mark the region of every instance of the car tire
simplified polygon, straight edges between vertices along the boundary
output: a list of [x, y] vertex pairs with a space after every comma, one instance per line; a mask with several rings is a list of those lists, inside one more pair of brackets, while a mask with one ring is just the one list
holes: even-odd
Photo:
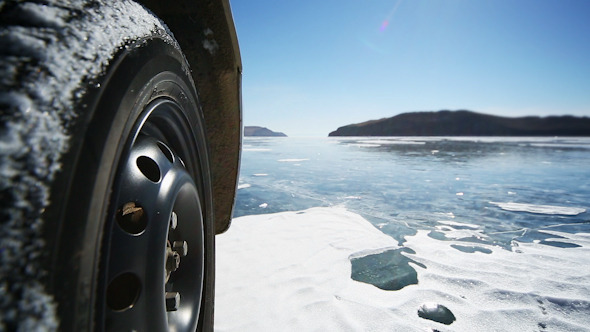
[[[143, 7], [130, 1], [71, 1], [66, 6], [57, 1], [55, 5], [29, 2], [0, 3], [2, 57], [0, 61], [2, 111], [0, 133], [2, 140], [0, 187], [2, 199], [2, 293], [2, 323], [5, 330], [55, 329], [76, 331], [95, 330], [120, 331], [211, 331], [213, 323], [214, 271], [214, 234], [211, 174], [203, 117], [188, 65], [178, 45], [162, 23]], [[99, 39], [90, 29], [104, 29]], [[53, 18], [46, 18], [43, 13], [55, 14]]]

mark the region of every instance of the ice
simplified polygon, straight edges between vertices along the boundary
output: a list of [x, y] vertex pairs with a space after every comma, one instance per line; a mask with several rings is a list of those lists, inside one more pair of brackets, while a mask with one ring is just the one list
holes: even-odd
[[[272, 212], [315, 206], [341, 206], [364, 215], [374, 226], [395, 239], [375, 249], [370, 239], [349, 251], [348, 261], [339, 262], [345, 267], [334, 267], [325, 256], [335, 238], [355, 240], [356, 234], [341, 234], [343, 230], [356, 228], [346, 223], [347, 215], [336, 215], [330, 220], [310, 210], [273, 216], [275, 223], [259, 223], [255, 216], [242, 228], [217, 237], [230, 247], [233, 240], [222, 240], [227, 235], [240, 240], [233, 251], [256, 242], [259, 247], [244, 254], [219, 250], [218, 258], [225, 261], [217, 272], [219, 279], [216, 318], [218, 331], [348, 331], [578, 331], [590, 326], [590, 258], [587, 212], [576, 216], [508, 212], [488, 202], [515, 202], [587, 208], [588, 189], [580, 179], [588, 179], [588, 156], [585, 150], [573, 149], [556, 151], [529, 145], [542, 140], [494, 138], [498, 143], [433, 142], [428, 138], [419, 137], [426, 145], [371, 148], [350, 147], [363, 140], [389, 140], [385, 138], [349, 138], [312, 142], [292, 138], [264, 146], [272, 148], [274, 153], [246, 154], [244, 174], [267, 173], [267, 178], [246, 177], [248, 183], [257, 183], [256, 187], [241, 194], [261, 193], [238, 202], [247, 207], [242, 214]], [[418, 309], [429, 303], [447, 307], [457, 319], [448, 326], [418, 316]], [[291, 261], [292, 251], [309, 249], [324, 261], [312, 267], [301, 261]], [[368, 276], [362, 282], [352, 279], [356, 258], [378, 258], [356, 273]], [[299, 168], [274, 162], [282, 158], [312, 158]], [[250, 269], [259, 270], [254, 278], [245, 275]], [[266, 211], [257, 207], [264, 202], [270, 203]], [[301, 200], [301, 196], [319, 198], [313, 201]], [[432, 148], [441, 150], [434, 158], [431, 154]], [[540, 163], [545, 160], [553, 162], [548, 166]], [[419, 156], [406, 154], [420, 150]], [[244, 222], [240, 217], [232, 227]], [[337, 214], [326, 208], [325, 214]], [[330, 231], [319, 230], [319, 224]]]
[[[282, 331], [360, 331], [365, 324], [354, 317], [359, 313], [366, 312], [367, 308], [357, 311], [356, 304], [349, 302], [342, 292], [358, 283], [350, 279], [351, 266], [349, 256], [360, 250], [375, 250], [385, 247], [397, 247], [397, 242], [379, 231], [359, 216], [339, 208], [315, 208], [310, 210], [236, 218], [227, 232], [217, 237], [216, 285], [216, 331], [274, 331], [278, 328]], [[361, 284], [363, 288], [372, 286]]]
[[[590, 283], [590, 234], [546, 231], [562, 240], [577, 244], [576, 248], [559, 248], [538, 243], [522, 243], [515, 241], [513, 251], [490, 245], [479, 245], [470, 251], [462, 241], [442, 241], [431, 238], [426, 230], [418, 230], [415, 235], [406, 237], [404, 256], [413, 261], [409, 263], [417, 273], [418, 284], [411, 284], [396, 291], [382, 290], [372, 285], [351, 280], [351, 259], [382, 253], [399, 248], [396, 241], [382, 233], [360, 216], [340, 208], [331, 207], [236, 218], [228, 232], [217, 237], [216, 331], [520, 331], [589, 331], [590, 321]], [[443, 320], [447, 325], [431, 320], [440, 309], [448, 317], [447, 309], [456, 320]]]
[[348, 146], [361, 147], [379, 147], [382, 145], [380, 144], [374, 144], [364, 143], [360, 143], [358, 144], [348, 144]]
[[463, 252], [468, 253], [482, 252], [487, 254], [492, 253], [492, 250], [490, 249], [479, 246], [465, 246], [454, 244], [451, 247]]
[[302, 158], [299, 159], [295, 158], [290, 158], [286, 159], [280, 159], [277, 161], [282, 162], [298, 162], [307, 161], [310, 159]]
[[406, 253], [416, 254], [409, 248], [400, 248], [358, 257], [351, 257], [352, 270], [351, 275], [352, 279], [374, 285], [380, 289], [389, 290], [398, 290], [410, 285], [418, 283], [416, 270], [408, 263], [413, 263], [423, 268], [427, 267], [401, 254]]
[[254, 148], [244, 147], [243, 146], [242, 151], [257, 152], [262, 152], [271, 151], [271, 149], [265, 148]]
[[425, 142], [421, 141], [417, 141], [401, 139], [397, 140], [389, 140], [383, 139], [381, 140], [368, 140], [360, 141], [360, 144], [384, 145], [422, 145], [426, 144]]
[[484, 233], [482, 229], [474, 229], [467, 227], [456, 227], [456, 228], [448, 226], [436, 226], [435, 228], [439, 231], [444, 232], [445, 238], [448, 239], [468, 239], [470, 238], [475, 239], [479, 239], [483, 240], [488, 238]]
[[489, 202], [489, 203], [497, 206], [504, 210], [516, 212], [526, 212], [539, 214], [560, 215], [567, 215], [574, 216], [586, 212], [586, 209], [577, 207], [567, 207], [547, 205], [540, 205], [520, 203], [506, 202], [508, 203], [496, 202]]
[[547, 234], [554, 235], [556, 238], [549, 238], [545, 240], [555, 240], [566, 241], [570, 243], [575, 244], [582, 247], [590, 247], [590, 234], [586, 233], [581, 233], [573, 234], [562, 232], [550, 230], [540, 230], [539, 232]]
[[464, 223], [453, 221], [440, 220], [437, 222], [445, 225], [462, 227], [466, 228], [477, 229], [481, 227], [478, 225], [466, 223]]
[[558, 143], [532, 143], [529, 145], [538, 147], [557, 148], [573, 148], [590, 149], [590, 145], [587, 144], [587, 142], [582, 142], [578, 144], [570, 142], [562, 142]]
[[435, 229], [445, 235], [442, 237], [445, 239], [476, 239], [483, 240], [488, 239], [488, 236], [484, 234], [483, 230], [480, 226], [473, 224], [464, 223], [453, 221], [448, 221], [440, 220], [442, 221], [437, 221], [440, 225], [435, 226]]
[[452, 324], [456, 319], [450, 310], [446, 307], [442, 305], [435, 303], [426, 303], [421, 306], [418, 310], [418, 315], [423, 318], [428, 319], [442, 323], [448, 325]]

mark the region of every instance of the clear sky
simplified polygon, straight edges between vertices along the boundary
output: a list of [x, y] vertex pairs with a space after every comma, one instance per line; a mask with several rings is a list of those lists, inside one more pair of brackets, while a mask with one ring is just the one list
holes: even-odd
[[324, 136], [343, 125], [388, 117], [404, 112], [467, 109], [484, 113], [509, 116], [568, 114], [590, 116], [590, 0], [301, 0], [231, 0], [243, 63], [243, 116], [245, 125], [258, 125], [293, 136]]

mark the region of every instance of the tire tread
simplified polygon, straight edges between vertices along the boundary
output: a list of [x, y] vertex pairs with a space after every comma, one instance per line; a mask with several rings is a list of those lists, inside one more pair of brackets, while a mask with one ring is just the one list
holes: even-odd
[[[89, 119], [83, 104], [85, 94], [96, 87], [96, 82], [119, 50], [139, 39], [165, 35], [171, 44], [175, 43], [162, 23], [133, 1], [79, 0], [0, 1], [0, 238], [1, 242], [0, 285], [0, 331], [57, 330], [59, 325], [57, 305], [50, 284], [51, 249], [56, 242], [60, 225], [58, 209], [54, 207], [62, 203], [56, 180], [59, 174], [69, 171], [63, 162], [74, 143], [71, 138], [82, 133]], [[109, 30], [116, 19], [118, 27], [134, 27], [133, 34], [123, 35], [120, 30]], [[130, 17], [129, 12], [142, 11], [142, 17]]]

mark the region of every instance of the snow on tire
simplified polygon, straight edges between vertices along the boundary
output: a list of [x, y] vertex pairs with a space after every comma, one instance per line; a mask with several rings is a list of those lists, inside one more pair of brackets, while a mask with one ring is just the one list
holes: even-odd
[[48, 270], [56, 234], [60, 231], [55, 205], [60, 204], [61, 195], [59, 183], [55, 183], [64, 170], [63, 159], [69, 152], [73, 138], [85, 129], [88, 120], [84, 113], [87, 105], [82, 104], [87, 93], [100, 89], [96, 81], [104, 72], [117, 52], [139, 39], [155, 36], [179, 48], [164, 25], [140, 5], [131, 1], [50, 0], [42, 2], [0, 1], [0, 255], [0, 330], [17, 330], [26, 331], [58, 329], [57, 305], [48, 284], [52, 277]]

